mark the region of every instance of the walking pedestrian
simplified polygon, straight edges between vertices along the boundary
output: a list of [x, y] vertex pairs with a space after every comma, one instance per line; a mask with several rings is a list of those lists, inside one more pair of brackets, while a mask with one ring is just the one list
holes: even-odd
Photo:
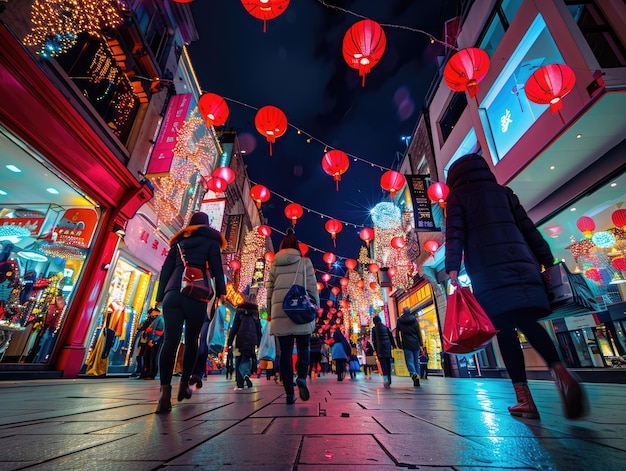
[[422, 336], [418, 321], [416, 317], [408, 307], [404, 307], [402, 315], [397, 320], [396, 339], [398, 347], [403, 350], [408, 371], [413, 383], [414, 387], [420, 387], [420, 368], [419, 357], [420, 349], [423, 345]]
[[329, 345], [327, 341], [322, 341], [320, 351], [321, 357], [320, 359], [321, 375], [324, 375], [329, 372], [330, 359], [331, 355], [331, 350]]
[[550, 368], [563, 402], [565, 415], [571, 419], [581, 418], [586, 412], [586, 400], [583, 389], [561, 362], [553, 341], [538, 320], [552, 312], [540, 271], [542, 265], [547, 268], [553, 265], [554, 259], [549, 246], [530, 219], [514, 193], [498, 183], [486, 160], [478, 154], [467, 154], [455, 162], [449, 169], [447, 181], [450, 191], [447, 201], [445, 269], [453, 285], [459, 287], [458, 276], [462, 260], [471, 282], [474, 295], [498, 331], [497, 337], [500, 351], [517, 397], [517, 404], [508, 408], [511, 415], [539, 419], [539, 414], [528, 386], [524, 358], [517, 331], [521, 331]]
[[333, 343], [331, 349], [332, 360], [335, 362], [335, 373], [336, 371], [338, 381], [343, 381], [346, 371], [346, 366], [348, 362], [348, 359], [351, 353], [351, 348], [349, 343], [339, 328], [333, 334]]
[[191, 398], [192, 393], [189, 382], [197, 355], [199, 334], [207, 314], [208, 303], [194, 299], [180, 292], [184, 264], [181, 258], [180, 249], [184, 254], [189, 266], [204, 267], [208, 262], [215, 287], [215, 296], [224, 302], [226, 290], [220, 250], [226, 246], [226, 241], [219, 232], [210, 227], [208, 216], [202, 212], [196, 212], [191, 217], [188, 225], [176, 233], [170, 240], [170, 248], [162, 267], [156, 297], [157, 307], [162, 307], [165, 329], [159, 364], [160, 368], [160, 396], [155, 414], [171, 410], [171, 381], [178, 347], [184, 327], [184, 340], [185, 344], [182, 375], [179, 384], [178, 401]]
[[156, 309], [151, 309], [154, 318], [149, 326], [146, 330], [146, 335], [147, 341], [143, 351], [143, 369], [139, 377], [145, 380], [153, 380], [156, 378], [158, 371], [158, 356], [160, 352], [164, 330], [164, 320], [160, 310]]
[[365, 341], [364, 351], [366, 360], [364, 366], [364, 370], [365, 376], [367, 380], [372, 380], [371, 372], [377, 368], [376, 363], [375, 351], [373, 345], [367, 337]]
[[391, 367], [392, 349], [396, 348], [396, 346], [392, 332], [382, 321], [378, 315], [373, 317], [374, 326], [372, 330], [372, 339], [375, 351], [381, 366], [384, 379], [384, 388], [390, 388], [391, 382]]
[[314, 381], [316, 377], [319, 374], [321, 367], [320, 368], [322, 342], [319, 336], [315, 333], [312, 333], [310, 340], [310, 360], [309, 377]]
[[306, 324], [295, 324], [282, 309], [283, 299], [293, 284], [299, 284], [306, 287], [309, 295], [319, 306], [319, 297], [314, 269], [310, 259], [302, 256], [297, 240], [292, 229], [288, 229], [285, 237], [281, 242], [279, 251], [275, 255], [266, 284], [268, 313], [271, 319], [270, 324], [270, 333], [277, 337], [280, 345], [280, 375], [286, 395], [286, 404], [293, 404], [296, 400], [294, 392], [292, 357], [291, 353], [295, 340], [297, 352], [296, 368], [297, 374], [296, 384], [298, 388], [300, 397], [303, 401], [307, 401], [310, 395], [306, 382], [309, 366], [309, 341], [315, 325], [315, 319]]
[[420, 375], [421, 379], [428, 380], [428, 369], [429, 355], [427, 350], [426, 347], [421, 347], [420, 352], [419, 360], [420, 368]]
[[250, 378], [253, 371], [256, 371], [256, 356], [255, 352], [260, 343], [261, 335], [261, 327], [258, 308], [255, 295], [250, 295], [247, 301], [237, 306], [227, 343], [229, 349], [232, 349], [234, 341], [239, 353], [239, 360], [236, 364], [235, 367], [238, 372], [236, 389], [243, 389], [244, 383], [248, 388], [252, 388], [253, 384]]

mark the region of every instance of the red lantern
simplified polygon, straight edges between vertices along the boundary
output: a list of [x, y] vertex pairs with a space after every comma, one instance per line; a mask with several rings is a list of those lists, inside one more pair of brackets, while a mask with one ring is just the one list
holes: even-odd
[[204, 93], [198, 101], [198, 109], [199, 113], [205, 121], [207, 127], [212, 125], [217, 126], [221, 126], [225, 124], [229, 115], [229, 108], [223, 97], [213, 93]]
[[442, 208], [449, 193], [449, 187], [445, 183], [439, 182], [433, 182], [428, 188], [427, 192], [428, 196], [431, 201], [439, 203]]
[[349, 279], [344, 277], [343, 276], [340, 280], [340, 284], [342, 287], [346, 287], [349, 283]]
[[331, 289], [332, 294], [336, 297], [339, 295], [340, 291], [341, 291], [339, 287], [335, 286], [334, 285]]
[[386, 45], [386, 37], [381, 25], [372, 20], [366, 19], [358, 22], [351, 26], [343, 38], [342, 50], [344, 59], [349, 66], [359, 71], [359, 74], [362, 78], [362, 86], [364, 86], [365, 80], [365, 74], [369, 73], [372, 67], [376, 65], [380, 60], [384, 52]]
[[289, 203], [285, 208], [284, 213], [286, 217], [292, 221], [292, 225], [295, 226], [296, 224], [296, 220], [303, 215], [303, 209], [301, 205], [297, 203]]
[[206, 185], [209, 190], [217, 193], [221, 193], [225, 191], [227, 186], [227, 183], [223, 178], [213, 176], [206, 179]]
[[258, 208], [261, 208], [261, 204], [268, 201], [270, 197], [270, 191], [263, 185], [258, 184], [251, 187], [250, 194], [253, 200], [255, 201]]
[[234, 259], [230, 261], [229, 266], [233, 271], [236, 271], [240, 269], [241, 267], [241, 263], [239, 260], [235, 259]]
[[273, 263], [274, 257], [275, 257], [275, 253], [271, 251], [269, 251], [265, 253], [264, 257], [265, 261], [269, 264]]
[[256, 18], [263, 20], [263, 32], [266, 33], [266, 21], [273, 19], [283, 14], [289, 4], [290, 0], [241, 0], [244, 7], [249, 14]]
[[397, 269], [395, 267], [391, 267], [388, 269], [388, 273], [389, 277], [394, 278], [397, 273]]
[[424, 242], [424, 247], [426, 251], [427, 251], [433, 255], [436, 253], [439, 248], [439, 244], [437, 241], [433, 240], [426, 240], [428, 241]]
[[[320, 282], [317, 282], [317, 288], [318, 292], [321, 292], [323, 290], [324, 286], [324, 284]], [[321, 307], [320, 309], [323, 311], [323, 310]], [[318, 311], [319, 313], [319, 310]]]
[[353, 259], [349, 258], [345, 260], [345, 264], [349, 271], [351, 271], [355, 269], [357, 265], [357, 261]]
[[404, 175], [396, 171], [388, 170], [381, 176], [380, 183], [381, 187], [385, 190], [390, 192], [390, 196], [393, 200], [396, 192], [404, 186], [406, 182]]
[[255, 125], [258, 132], [266, 138], [270, 145], [270, 157], [272, 154], [272, 143], [274, 143], [276, 138], [281, 137], [286, 132], [288, 124], [286, 116], [279, 108], [272, 106], [265, 106], [259, 109], [255, 117]]
[[398, 236], [396, 236], [391, 239], [390, 243], [393, 248], [398, 250], [402, 248], [406, 245], [406, 241], [404, 237]]
[[[347, 300], [343, 299], [341, 299], [339, 303], [341, 309], [346, 309], [346, 311], [349, 307], [349, 304]], [[342, 315], [341, 311], [340, 313], [339, 311], [338, 315]]]
[[268, 237], [270, 236], [272, 231], [270, 227], [267, 225], [261, 225], [257, 227], [257, 232], [264, 237]]
[[490, 62], [489, 57], [485, 51], [479, 48], [466, 48], [459, 51], [452, 56], [444, 68], [444, 79], [447, 85], [453, 90], [459, 92], [467, 91], [471, 99], [475, 98], [478, 91], [478, 84], [487, 74]]
[[301, 242], [298, 242], [298, 245], [302, 256], [305, 256], [309, 249], [308, 245], [305, 244]]
[[329, 307], [333, 306], [334, 302], [333, 301], [329, 299], [329, 300], [326, 301], [327, 306]]
[[369, 264], [368, 269], [371, 273], [375, 273], [379, 272], [380, 269], [378, 264], [374, 263], [370, 263], [372, 264]]
[[328, 264], [329, 271], [331, 269], [331, 265], [337, 260], [337, 258], [335, 254], [331, 252], [326, 252], [323, 256], [323, 261]]
[[358, 280], [356, 284], [358, 288], [364, 288], [364, 281], [360, 279], [361, 280]]
[[366, 227], [366, 228], [361, 229], [359, 236], [361, 240], [365, 241], [367, 247], [369, 247], [369, 242], [374, 239], [374, 230]]
[[601, 281], [602, 277], [601, 273], [600, 272], [597, 268], [590, 268], [584, 272], [585, 277], [592, 280], [597, 282]]
[[221, 178], [225, 181], [227, 185], [233, 182], [235, 178], [235, 174], [233, 170], [229, 167], [223, 166], [225, 167], [218, 167], [213, 170], [212, 175], [213, 177], [217, 177]]
[[626, 258], [622, 256], [619, 256], [612, 259], [611, 264], [616, 270], [621, 271], [626, 271]]
[[325, 224], [325, 230], [331, 234], [331, 239], [332, 237], [334, 247], [336, 247], [336, 234], [342, 231], [343, 226], [342, 225], [341, 221], [340, 221], [336, 219], [329, 219]]
[[595, 229], [595, 223], [592, 218], [585, 216], [581, 216], [576, 222], [577, 228], [583, 233], [584, 237], [588, 239], [591, 237], [592, 233]]
[[323, 281], [327, 284], [330, 280], [331, 279], [331, 275], [327, 273], [324, 273], [321, 277]]
[[333, 176], [336, 183], [336, 189], [338, 192], [338, 183], [341, 179], [341, 175], [346, 172], [349, 166], [349, 160], [347, 154], [340, 150], [333, 149], [325, 153], [322, 160], [322, 168], [328, 175]]
[[549, 104], [552, 114], [559, 113], [562, 122], [565, 123], [560, 111], [562, 107], [562, 98], [566, 96], [574, 87], [576, 80], [574, 71], [566, 65], [562, 64], [548, 64], [537, 69], [530, 77], [527, 81], [524, 88], [525, 93], [529, 101], [539, 104]]
[[378, 285], [376, 282], [372, 281], [369, 285], [370, 289], [375, 290], [377, 289]]
[[624, 230], [626, 230], [626, 209], [617, 209], [611, 214], [612, 221], [615, 226]]

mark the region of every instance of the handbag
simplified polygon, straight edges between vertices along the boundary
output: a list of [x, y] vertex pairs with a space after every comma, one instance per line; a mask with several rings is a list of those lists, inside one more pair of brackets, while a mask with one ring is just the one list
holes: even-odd
[[214, 291], [210, 281], [211, 275], [208, 264], [208, 262], [205, 262], [205, 269], [189, 266], [179, 243], [177, 245], [184, 267], [182, 275], [180, 292], [198, 301], [207, 302], [211, 301], [214, 295]]
[[306, 324], [312, 322], [316, 317], [318, 308], [306, 290], [306, 274], [303, 274], [304, 286], [296, 284], [298, 274], [302, 260], [300, 258], [293, 284], [285, 296], [282, 306], [283, 310], [292, 321], [297, 324]]
[[542, 275], [552, 310], [552, 314], [548, 317], [565, 317], [570, 315], [585, 314], [606, 310], [606, 305], [594, 295], [588, 283], [582, 273], [572, 273], [563, 262], [559, 263], [545, 269]]
[[492, 323], [468, 287], [462, 287], [456, 289], [448, 298], [443, 332], [444, 348], [445, 353], [466, 354], [482, 349], [487, 346], [497, 332]]

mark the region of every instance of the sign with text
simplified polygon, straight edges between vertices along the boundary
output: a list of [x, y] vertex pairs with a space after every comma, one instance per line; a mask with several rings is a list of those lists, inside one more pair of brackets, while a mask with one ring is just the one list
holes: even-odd
[[239, 244], [242, 226], [242, 221], [243, 215], [239, 214], [233, 215], [227, 215], [224, 235], [227, 242], [227, 246], [223, 251], [223, 253], [237, 253], [239, 246]]
[[76, 247], [83, 248], [89, 248], [98, 222], [98, 213], [93, 208], [73, 208], [65, 211], [57, 226], [57, 242]]
[[427, 179], [430, 177], [426, 175], [405, 175], [406, 180], [409, 188], [414, 215], [415, 225], [414, 229], [417, 231], [438, 231], [434, 223], [430, 199], [427, 194]]
[[200, 211], [206, 213], [209, 219], [209, 226], [221, 233], [225, 210], [226, 202], [226, 198], [218, 198], [214, 199], [202, 200], [200, 207]]

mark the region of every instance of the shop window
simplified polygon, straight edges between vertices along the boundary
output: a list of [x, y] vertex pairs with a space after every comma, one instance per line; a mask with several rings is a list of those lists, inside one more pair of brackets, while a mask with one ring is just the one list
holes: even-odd
[[498, 46], [500, 44], [505, 33], [505, 28], [499, 15], [494, 14], [489, 22], [484, 34], [483, 38], [479, 43], [478, 47], [484, 50], [491, 57], [493, 57], [494, 53]]
[[523, 1], [524, 0], [503, 0], [501, 6], [502, 12], [506, 20], [509, 24], [512, 22]]
[[535, 70], [544, 65], [564, 62], [562, 57], [541, 15], [538, 15], [503, 69], [479, 107], [479, 115], [484, 128], [494, 165], [498, 163], [521, 137], [525, 134], [543, 112], [548, 110], [548, 105], [540, 105], [530, 102], [526, 97], [523, 91], [525, 83]]
[[442, 141], [445, 142], [449, 136], [467, 106], [467, 101], [465, 93], [455, 93], [450, 101], [449, 105], [444, 112], [440, 121], [439, 122], [440, 131], [442, 136]]
[[569, 11], [580, 29], [601, 67], [605, 68], [626, 67], [626, 50], [615, 32], [611, 27], [600, 10], [593, 1], [582, 2], [578, 1], [574, 2], [566, 2]]
[[476, 136], [475, 128], [472, 128], [466, 136], [444, 169], [444, 174], [446, 178], [450, 167], [453, 163], [461, 157], [467, 154], [473, 153], [477, 153], [482, 155], [482, 152]]

